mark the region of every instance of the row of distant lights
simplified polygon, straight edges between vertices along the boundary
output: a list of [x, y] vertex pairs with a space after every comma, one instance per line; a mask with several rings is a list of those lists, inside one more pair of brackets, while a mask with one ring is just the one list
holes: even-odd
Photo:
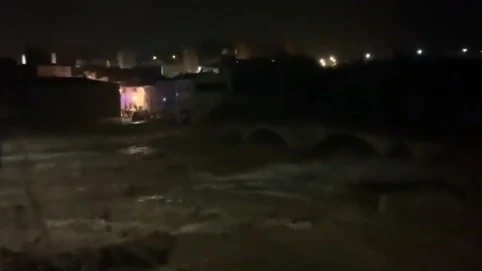
[[333, 56], [329, 56], [328, 61], [323, 58], [321, 58], [320, 57], [319, 62], [322, 67], [325, 67], [329, 65], [332, 66], [336, 66], [337, 64], [337, 59]]
[[[331, 64], [331, 66], [336, 66], [337, 62], [336, 58], [334, 56], [330, 56], [329, 58], [329, 62], [327, 62], [324, 58], [320, 58], [319, 61], [319, 62], [322, 67], [330, 66], [328, 65]], [[366, 59], [364, 60], [369, 60], [373, 57], [371, 53], [365, 53], [364, 57]], [[420, 48], [416, 50], [416, 55], [423, 55], [424, 53], [423, 49], [420, 49]], [[464, 55], [465, 54], [468, 52], [468, 48], [462, 48], [461, 51]], [[482, 53], [482, 50], [479, 52]]]
[[[177, 57], [177, 56], [173, 54], [171, 57], [172, 59], [176, 59]], [[152, 59], [153, 60], [157, 60], [158, 59], [157, 56], [153, 56]]]
[[[418, 50], [417, 48], [416, 54], [419, 55], [423, 55], [424, 51], [423, 50], [419, 48]], [[372, 57], [371, 53], [366, 53], [365, 55], [365, 59], [367, 59], [367, 60], [372, 58]], [[463, 48], [462, 47], [461, 52], [464, 54], [468, 52], [468, 48]], [[482, 49], [481, 52], [482, 54]]]
[[[197, 69], [197, 71], [195, 72], [200, 73], [202, 71], [202, 67], [200, 66], [198, 66]], [[177, 59], [177, 56], [173, 54], [171, 57], [173, 59]], [[152, 59], [152, 60], [156, 60], [158, 59], [157, 56], [153, 56]]]
[[[324, 58], [320, 58], [319, 61], [320, 65], [324, 67], [328, 66], [328, 64], [331, 64], [331, 66], [336, 66], [337, 64], [337, 59], [332, 55], [328, 57], [329, 62], [327, 62]], [[368, 60], [372, 58], [372, 54], [370, 53], [365, 53], [364, 57], [367, 61]], [[416, 50], [416, 54], [419, 55], [423, 55], [424, 51], [420, 48]], [[462, 48], [462, 53], [464, 54], [468, 52], [468, 48]], [[173, 54], [171, 57], [172, 59], [176, 59], [177, 58], [176, 55]], [[157, 60], [157, 56], [153, 56], [152, 58], [153, 60]], [[275, 62], [274, 58], [271, 62]], [[482, 53], [482, 49], [480, 52]]]

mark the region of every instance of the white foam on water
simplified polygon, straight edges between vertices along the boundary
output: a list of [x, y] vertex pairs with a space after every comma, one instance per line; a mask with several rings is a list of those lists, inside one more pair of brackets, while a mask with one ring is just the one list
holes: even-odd
[[269, 219], [261, 223], [259, 226], [263, 228], [280, 227], [285, 227], [294, 230], [298, 231], [303, 230], [307, 230], [312, 229], [314, 225], [311, 221], [307, 220], [305, 221], [293, 222], [292, 219], [284, 218], [278, 218], [276, 219]]
[[111, 226], [113, 230], [118, 231], [123, 229], [138, 230], [139, 232], [160, 231], [168, 232], [175, 235], [177, 234], [194, 233], [201, 233], [216, 234], [228, 231], [234, 226], [238, 224], [237, 221], [233, 220], [230, 217], [217, 220], [205, 222], [188, 223], [183, 225], [177, 229], [173, 229], [161, 224], [150, 224], [137, 221], [121, 222], [107, 222], [101, 219], [76, 219], [54, 220], [47, 220], [46, 223], [49, 228], [53, 230], [59, 230], [68, 229], [69, 231], [76, 232], [80, 235], [94, 231], [104, 232], [107, 226]]
[[143, 196], [139, 197], [137, 201], [139, 202], [154, 201], [160, 201], [165, 200], [165, 197], [160, 195], [152, 195], [148, 196]]
[[224, 219], [226, 220], [220, 220], [205, 222], [187, 224], [183, 226], [177, 231], [176, 230], [175, 234], [198, 233], [205, 233], [216, 234], [223, 233], [228, 231], [234, 226], [237, 224], [235, 221], [228, 220]]
[[298, 193], [293, 193], [277, 191], [271, 191], [267, 190], [263, 191], [244, 191], [230, 190], [225, 191], [227, 192], [242, 195], [254, 195], [265, 196], [274, 198], [287, 199], [292, 199], [306, 201], [310, 201], [310, 198], [306, 196], [301, 195]]
[[111, 147], [114, 151], [116, 146], [123, 145], [130, 145], [141, 144], [153, 140], [180, 133], [179, 131], [162, 131], [153, 133], [139, 135], [105, 136], [88, 136], [82, 135], [66, 137], [42, 136], [31, 137], [25, 136], [20, 136], [2, 141], [2, 148], [3, 154], [16, 154], [26, 152], [49, 152], [53, 150], [79, 150], [91, 149], [95, 150], [99, 146], [103, 146]]
[[151, 155], [156, 153], [159, 151], [154, 148], [147, 146], [128, 146], [130, 147], [120, 149], [119, 152], [123, 154], [130, 155]]
[[71, 219], [57, 220], [47, 219], [46, 223], [50, 230], [61, 230], [68, 230], [81, 236], [87, 233], [96, 232], [105, 232], [106, 227], [109, 226], [116, 232], [119, 232], [126, 229], [141, 232], [139, 233], [146, 232], [158, 231], [173, 232], [166, 225], [155, 223], [147, 223], [139, 221], [123, 221], [107, 222], [102, 219], [92, 219], [70, 218]]
[[222, 190], [231, 189], [235, 187], [235, 185], [233, 184], [214, 183], [209, 183], [207, 184], [203, 184], [194, 186], [193, 189], [196, 190], [209, 189], [218, 190]]
[[195, 173], [193, 177], [202, 183], [192, 188], [196, 190], [218, 190], [233, 193], [252, 194], [283, 198], [296, 198], [306, 200], [325, 197], [332, 194], [345, 191], [348, 184], [366, 181], [390, 182], [401, 181], [418, 181], [425, 173], [415, 164], [380, 159], [372, 160], [341, 160], [317, 161], [311, 163], [297, 164], [272, 164], [260, 169], [230, 175], [218, 176], [208, 172]]
[[2, 162], [5, 163], [21, 162], [27, 159], [33, 162], [49, 160], [56, 160], [54, 159], [62, 160], [66, 158], [77, 157], [90, 157], [99, 156], [99, 153], [89, 152], [46, 152], [38, 153], [40, 152], [34, 153], [30, 152], [26, 154], [6, 155], [2, 156]]
[[378, 160], [360, 160], [354, 161], [344, 160], [330, 163], [318, 161], [312, 163], [300, 164], [275, 164], [269, 165], [262, 169], [224, 176], [217, 176], [208, 172], [200, 172], [195, 174], [194, 177], [205, 181], [209, 181], [217, 183], [228, 182], [241, 182], [258, 185], [267, 180], [316, 180], [324, 183], [349, 182], [358, 181], [362, 178], [386, 179], [388, 182], [396, 176], [400, 177], [418, 173], [418, 168], [413, 164], [405, 164], [397, 162]]

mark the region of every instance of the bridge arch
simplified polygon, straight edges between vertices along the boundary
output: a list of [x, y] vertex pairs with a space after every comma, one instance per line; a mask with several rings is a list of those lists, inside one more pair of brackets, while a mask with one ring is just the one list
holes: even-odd
[[221, 141], [222, 142], [232, 144], [240, 144], [244, 142], [243, 131], [239, 129], [231, 128], [233, 129], [228, 129], [219, 133], [218, 136], [218, 137]]
[[286, 145], [287, 143], [286, 141], [280, 133], [272, 129], [264, 127], [254, 128], [250, 133], [247, 134], [245, 141], [250, 144], [276, 145]]
[[413, 160], [415, 156], [413, 152], [406, 143], [402, 142], [396, 142], [389, 148], [386, 156], [393, 159], [397, 160], [408, 161]]
[[363, 157], [380, 155], [379, 151], [371, 144], [366, 140], [355, 135], [347, 134], [335, 134], [322, 139], [312, 148], [311, 152], [316, 155], [329, 156]]

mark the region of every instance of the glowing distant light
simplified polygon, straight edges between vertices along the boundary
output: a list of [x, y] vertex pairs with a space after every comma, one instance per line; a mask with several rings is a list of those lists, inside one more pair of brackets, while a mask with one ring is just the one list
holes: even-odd
[[372, 55], [371, 57], [371, 53], [366, 53], [365, 55], [365, 59], [368, 59], [366, 60], [371, 59]]
[[423, 50], [422, 49], [418, 49], [416, 53], [418, 54], [416, 55], [422, 55], [423, 54]]
[[152, 58], [153, 60], [157, 60], [157, 56], [153, 56]]
[[172, 59], [176, 59], [176, 55], [173, 54], [172, 57]]
[[270, 61], [274, 63], [275, 61], [275, 59], [273, 59]]
[[326, 66], [326, 62], [325, 59], [321, 58], [320, 57], [319, 62], [322, 67], [325, 67]]
[[56, 53], [51, 53], [51, 64], [57, 64], [57, 60]]
[[463, 48], [462, 51], [462, 53], [467, 53], [468, 52], [468, 48]]
[[164, 96], [163, 101], [164, 102], [168, 101], [167, 100]]
[[337, 61], [337, 60], [334, 56], [330, 56], [329, 59], [331, 62], [336, 63]]
[[200, 66], [198, 66], [197, 69], [197, 73], [200, 73], [202, 71], [202, 67]]
[[27, 64], [27, 61], [26, 56], [27, 55], [23, 54], [21, 56], [21, 62], [23, 65]]

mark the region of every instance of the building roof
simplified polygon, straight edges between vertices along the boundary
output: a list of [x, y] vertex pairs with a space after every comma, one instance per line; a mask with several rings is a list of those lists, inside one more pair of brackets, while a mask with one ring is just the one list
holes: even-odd
[[187, 73], [181, 74], [171, 79], [174, 80], [193, 79], [204, 80], [218, 80], [222, 78], [219, 74], [212, 72], [203, 72], [201, 73]]
[[20, 83], [33, 84], [37, 83], [46, 84], [80, 84], [87, 85], [85, 84], [94, 85], [117, 85], [116, 83], [93, 80], [81, 77], [34, 77], [25, 79], [17, 81]]
[[83, 71], [95, 73], [97, 78], [106, 77], [110, 80], [109, 81], [119, 82], [123, 85], [130, 85], [134, 86], [145, 85], [151, 85], [160, 80], [167, 80], [169, 79], [161, 75], [161, 72], [159, 68], [146, 67], [127, 69], [114, 68], [100, 67], [88, 67]]
[[135, 77], [125, 80], [120, 84], [123, 86], [151, 86], [156, 84], [157, 82], [162, 81], [168, 81], [171, 79], [161, 75], [152, 75], [154, 76], [146, 75], [141, 75], [136, 77]]

